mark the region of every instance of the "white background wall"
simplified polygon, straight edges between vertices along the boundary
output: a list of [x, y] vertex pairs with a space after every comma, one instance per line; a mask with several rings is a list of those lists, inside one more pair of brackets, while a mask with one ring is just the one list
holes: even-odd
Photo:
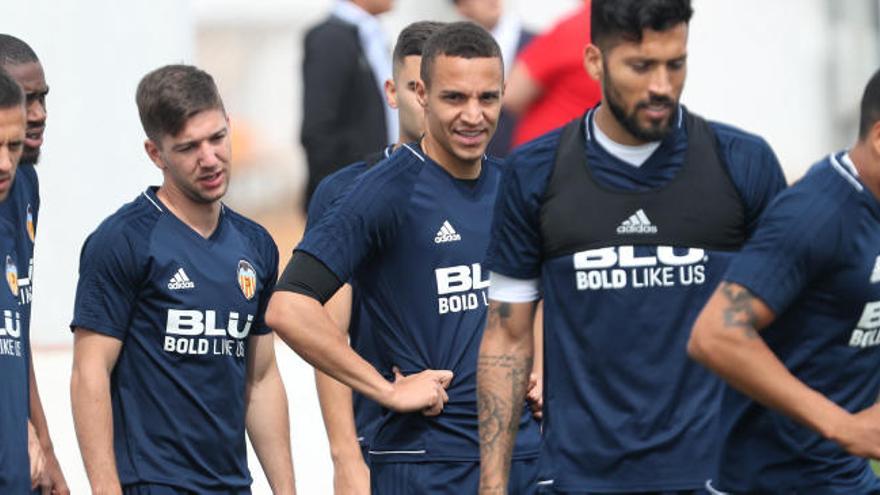
[[[67, 327], [71, 314], [79, 249], [84, 238], [100, 220], [160, 177], [142, 152], [143, 137], [132, 95], [142, 74], [162, 64], [176, 62], [198, 63], [215, 74], [234, 122], [248, 130], [235, 156], [256, 163], [255, 172], [237, 177], [241, 202], [270, 199], [293, 209], [296, 185], [302, 180], [302, 155], [298, 145], [301, 43], [304, 29], [324, 15], [331, 0], [153, 0], [149, 2], [4, 0], [0, 29], [28, 40], [42, 59], [51, 88], [46, 143], [39, 169], [43, 198], [37, 248], [33, 338], [37, 346], [38, 377], [59, 455], [75, 493], [86, 493], [87, 485], [76, 448], [67, 398], [70, 335]], [[696, 12], [691, 29], [689, 76], [683, 100], [691, 109], [709, 118], [726, 121], [763, 135], [775, 148], [791, 180], [799, 176], [808, 165], [834, 148], [847, 145], [854, 125], [856, 105], [867, 77], [878, 65], [877, 40], [865, 26], [876, 22], [865, 0], [831, 0], [693, 0]], [[329, 464], [310, 369], [286, 349], [278, 348], [291, 402], [295, 456], [300, 493], [329, 493]], [[453, 20], [451, 0], [397, 0], [397, 10], [383, 17], [391, 38], [410, 21], [428, 18]], [[508, 5], [534, 28], [544, 28], [561, 14], [578, 6], [579, 0], [508, 0]], [[266, 485], [254, 461], [255, 493], [266, 493]]]

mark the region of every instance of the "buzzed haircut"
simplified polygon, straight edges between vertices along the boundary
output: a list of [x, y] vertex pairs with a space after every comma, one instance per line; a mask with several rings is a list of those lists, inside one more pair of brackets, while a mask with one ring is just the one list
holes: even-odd
[[24, 105], [24, 94], [20, 85], [0, 66], [0, 108], [5, 109]]
[[859, 139], [862, 140], [866, 138], [871, 129], [880, 119], [880, 69], [872, 76], [867, 84], [863, 94], [860, 110]]
[[503, 70], [503, 62], [500, 48], [490, 33], [483, 28], [472, 22], [455, 22], [446, 24], [427, 40], [423, 48], [420, 76], [426, 88], [430, 87], [431, 75], [436, 58], [440, 56], [450, 56], [468, 59], [477, 58], [498, 58]]
[[420, 21], [411, 24], [406, 27], [400, 32], [395, 45], [393, 53], [393, 68], [396, 75], [407, 56], [422, 56], [425, 43], [430, 37], [441, 29], [446, 23], [431, 21]]
[[608, 50], [621, 41], [641, 42], [644, 30], [665, 31], [681, 23], [689, 23], [693, 13], [690, 0], [593, 0], [591, 6], [591, 31], [592, 43], [602, 50]]
[[150, 139], [158, 143], [162, 135], [175, 136], [182, 131], [189, 118], [202, 111], [217, 109], [225, 112], [224, 106], [213, 78], [208, 73], [193, 66], [185, 65], [167, 65], [145, 75], [139, 83], [136, 94], [136, 98], [140, 119], [145, 132]]
[[0, 33], [0, 65], [4, 66], [24, 64], [26, 63], [39, 62], [37, 55], [29, 45], [20, 39], [11, 35]]

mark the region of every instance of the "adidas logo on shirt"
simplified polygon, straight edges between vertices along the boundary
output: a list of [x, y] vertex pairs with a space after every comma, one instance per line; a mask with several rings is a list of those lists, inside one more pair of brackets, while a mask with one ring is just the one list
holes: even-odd
[[168, 287], [169, 290], [174, 290], [193, 289], [195, 286], [194, 282], [191, 281], [183, 269], [184, 268], [179, 268], [173, 277], [169, 280]]
[[616, 232], [619, 234], [655, 234], [658, 232], [658, 228], [654, 226], [646, 215], [643, 209], [640, 209], [625, 220], [617, 227]]
[[434, 242], [438, 244], [441, 243], [459, 241], [461, 240], [461, 236], [457, 233], [447, 219], [441, 227], [434, 238]]
[[870, 278], [870, 283], [875, 283], [880, 282], [880, 256], [878, 256], [875, 261], [875, 264], [872, 271]]

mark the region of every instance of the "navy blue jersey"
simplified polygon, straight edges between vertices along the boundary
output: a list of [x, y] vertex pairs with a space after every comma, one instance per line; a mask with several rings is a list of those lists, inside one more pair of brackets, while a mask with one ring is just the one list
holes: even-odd
[[[501, 173], [499, 163], [485, 159], [479, 178], [474, 181], [456, 180], [415, 146], [405, 145], [390, 157], [361, 175], [331, 209], [306, 234], [298, 248], [322, 261], [341, 280], [357, 279], [362, 311], [368, 319], [378, 347], [378, 371], [391, 380], [394, 365], [406, 375], [429, 369], [450, 369], [455, 375], [447, 391], [449, 400], [440, 416], [428, 418], [420, 413], [384, 415], [371, 442], [371, 462], [401, 461], [479, 460], [479, 450], [476, 399], [476, 369], [478, 350], [487, 313], [488, 276], [480, 267], [488, 242], [491, 213]], [[536, 456], [539, 439], [537, 424], [524, 412], [515, 456]]]
[[11, 191], [6, 201], [0, 203], [0, 217], [7, 219], [13, 227], [12, 238], [15, 243], [17, 269], [19, 277], [19, 288], [18, 292], [22, 329], [21, 341], [26, 350], [26, 359], [30, 360], [30, 330], [34, 245], [40, 201], [38, 176], [33, 164], [19, 164]]
[[[563, 492], [657, 491], [701, 488], [716, 466], [718, 448], [718, 413], [723, 383], [687, 357], [685, 350], [692, 323], [726, 270], [731, 253], [683, 246], [615, 245], [545, 257], [541, 218], [547, 184], [553, 170], [560, 129], [521, 147], [510, 156], [496, 207], [486, 269], [517, 279], [540, 279], [544, 303], [544, 440], [541, 463], [550, 469], [544, 485]], [[711, 123], [720, 158], [742, 200], [748, 232], [765, 206], [786, 183], [776, 158], [764, 140], [727, 126]], [[641, 167], [634, 167], [609, 154], [594, 139], [592, 111], [587, 117], [586, 155], [591, 174], [604, 189], [624, 191], [645, 191], [664, 187], [681, 170], [689, 141], [684, 108], [673, 130]], [[621, 228], [656, 228], [641, 211], [628, 218], [619, 218]]]
[[[870, 191], [862, 185], [844, 155], [836, 155], [816, 164], [803, 178], [773, 201], [753, 238], [731, 264], [724, 278], [747, 288], [773, 311], [777, 319], [761, 333], [767, 344], [796, 377], [853, 414], [875, 403], [880, 389], [880, 247], [880, 205]], [[807, 493], [865, 493], [880, 487], [866, 460], [851, 456], [836, 444], [782, 414], [772, 411], [731, 389], [726, 390], [722, 410], [725, 431], [719, 488], [728, 491]]]
[[269, 333], [262, 317], [277, 276], [278, 254], [274, 242], [262, 227], [224, 207], [216, 231], [206, 240], [167, 210], [151, 188], [105, 220], [83, 246], [72, 327], [81, 327], [122, 340], [123, 347], [111, 376], [115, 455], [122, 484], [149, 483], [165, 484], [201, 493], [250, 486], [251, 480], [246, 461], [245, 432], [245, 395], [248, 336]]
[[28, 451], [28, 372], [23, 317], [23, 311], [18, 300], [20, 292], [15, 236], [16, 225], [0, 216], [0, 258], [5, 270], [5, 281], [0, 288], [0, 354], [0, 493], [30, 493], [30, 467]]
[[[361, 161], [342, 168], [321, 181], [312, 196], [309, 204], [306, 231], [316, 225], [318, 221], [358, 176], [374, 164], [367, 161]], [[351, 346], [363, 359], [378, 367], [378, 356], [374, 339], [370, 329], [370, 319], [362, 308], [361, 295], [356, 277], [347, 281], [352, 287], [352, 303], [349, 327], [349, 338]], [[354, 390], [353, 395], [354, 418], [358, 442], [364, 450], [368, 450], [371, 439], [382, 415], [382, 407]], [[387, 158], [393, 149], [390, 145], [378, 158]]]

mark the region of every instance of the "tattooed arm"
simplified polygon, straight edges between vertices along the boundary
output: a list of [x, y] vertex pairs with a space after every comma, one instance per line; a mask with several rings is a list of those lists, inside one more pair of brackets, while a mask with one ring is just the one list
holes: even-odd
[[839, 444], [854, 455], [876, 458], [880, 455], [880, 406], [875, 406], [853, 415], [805, 384], [790, 372], [759, 335], [759, 331], [771, 323], [775, 316], [765, 303], [751, 294], [746, 288], [734, 283], [722, 282], [701, 312], [692, 331], [687, 350], [691, 357], [714, 371], [732, 386], [761, 404], [777, 410]]
[[507, 303], [490, 300], [489, 313], [480, 349], [478, 364], [477, 387], [481, 464], [480, 495], [506, 494], [511, 456], [533, 363], [533, 322], [536, 303]]

